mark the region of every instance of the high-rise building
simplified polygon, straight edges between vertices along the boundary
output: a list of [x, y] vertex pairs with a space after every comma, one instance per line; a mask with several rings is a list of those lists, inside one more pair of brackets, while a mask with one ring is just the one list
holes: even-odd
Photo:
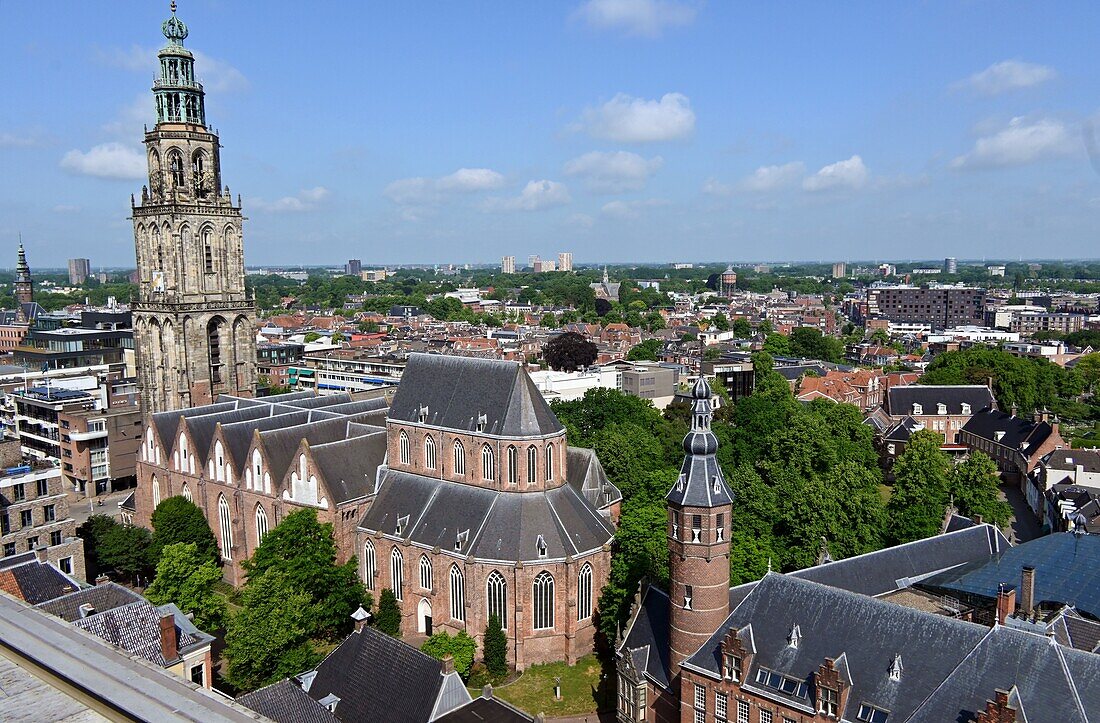
[[350, 259], [345, 265], [345, 274], [352, 276], [360, 276], [362, 269], [361, 259]]
[[68, 259], [68, 271], [70, 284], [75, 285], [82, 285], [90, 275], [90, 260], [85, 258]]
[[832, 277], [835, 279], [846, 278], [846, 262], [835, 262], [832, 267]]
[[16, 271], [16, 276], [14, 284], [14, 293], [16, 305], [28, 304], [33, 301], [33, 283], [23, 244], [19, 243]]
[[241, 202], [235, 204], [220, 175], [220, 138], [206, 126], [203, 85], [194, 77], [194, 55], [182, 44], [189, 30], [176, 15], [174, 2], [171, 17], [161, 25], [167, 44], [158, 52], [159, 74], [153, 85], [157, 124], [144, 134], [150, 180], [132, 209], [139, 281], [137, 299], [132, 307], [139, 385], [146, 414], [209, 403], [221, 393], [252, 396], [256, 384], [255, 305], [245, 292]]
[[892, 286], [871, 288], [867, 292], [867, 317], [887, 318], [890, 322], [927, 324], [937, 328], [947, 328], [963, 325], [980, 325], [984, 323], [985, 289], [956, 286], [931, 285], [918, 287], [910, 286]]
[[532, 254], [534, 255], [529, 255], [528, 260], [528, 267], [534, 269], [536, 265], [540, 260], [540, 256], [537, 254]]
[[532, 267], [534, 273], [552, 272], [556, 270], [556, 264], [554, 260], [550, 259], [544, 259], [536, 258], [536, 259]]
[[944, 274], [957, 274], [957, 259], [954, 257], [947, 257], [944, 261]]
[[564, 272], [571, 272], [573, 269], [573, 261], [571, 252], [560, 252], [558, 255], [558, 270]]
[[512, 255], [502, 257], [501, 270], [503, 274], [515, 274], [515, 256]]

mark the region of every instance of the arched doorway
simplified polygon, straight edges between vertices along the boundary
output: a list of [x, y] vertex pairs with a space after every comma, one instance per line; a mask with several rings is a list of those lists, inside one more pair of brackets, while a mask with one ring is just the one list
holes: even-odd
[[418, 633], [422, 633], [429, 636], [432, 635], [432, 610], [430, 602], [426, 599], [422, 598], [419, 602], [417, 616], [417, 629]]

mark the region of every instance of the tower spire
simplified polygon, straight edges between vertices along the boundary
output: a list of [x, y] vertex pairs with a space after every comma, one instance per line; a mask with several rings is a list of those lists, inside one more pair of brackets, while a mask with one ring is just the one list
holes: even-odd
[[24, 246], [21, 240], [21, 233], [18, 249], [16, 271], [16, 275], [14, 285], [14, 293], [17, 304], [31, 303], [33, 300], [33, 281]]
[[157, 114], [157, 124], [168, 123], [182, 123], [205, 127], [204, 91], [201, 84], [194, 79], [194, 55], [185, 48], [183, 42], [188, 36], [188, 29], [185, 23], [176, 16], [176, 5], [174, 1], [170, 4], [171, 16], [160, 26], [167, 43], [158, 53], [160, 72], [153, 85]]

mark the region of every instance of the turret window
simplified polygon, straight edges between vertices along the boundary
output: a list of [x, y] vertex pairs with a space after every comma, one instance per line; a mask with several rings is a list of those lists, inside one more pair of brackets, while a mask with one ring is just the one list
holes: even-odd
[[402, 429], [399, 435], [399, 457], [401, 465], [410, 465], [410, 444], [408, 434]]
[[725, 537], [725, 520], [724, 513], [720, 513], [716, 515], [715, 538], [716, 542], [722, 542]]
[[684, 602], [683, 606], [685, 610], [692, 610], [693, 592], [693, 585], [685, 585]]
[[701, 542], [702, 519], [702, 515], [696, 514], [692, 516], [691, 542], [696, 543]]
[[537, 466], [537, 448], [533, 445], [528, 447], [527, 452], [527, 483], [529, 486], [536, 484]]
[[546, 450], [546, 463], [545, 478], [547, 482], [553, 481], [554, 469], [554, 446], [552, 443], [547, 445]]

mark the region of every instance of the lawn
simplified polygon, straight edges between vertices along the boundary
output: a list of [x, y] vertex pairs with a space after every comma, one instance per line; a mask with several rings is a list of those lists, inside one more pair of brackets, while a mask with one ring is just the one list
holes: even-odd
[[[613, 698], [608, 692], [614, 684], [613, 677], [605, 681], [601, 692], [601, 664], [594, 654], [581, 658], [574, 666], [558, 663], [530, 666], [516, 681], [494, 689], [494, 695], [531, 714], [545, 713], [548, 717], [594, 713], [601, 708], [607, 709]], [[560, 701], [554, 698], [555, 677], [561, 678], [562, 697]]]

